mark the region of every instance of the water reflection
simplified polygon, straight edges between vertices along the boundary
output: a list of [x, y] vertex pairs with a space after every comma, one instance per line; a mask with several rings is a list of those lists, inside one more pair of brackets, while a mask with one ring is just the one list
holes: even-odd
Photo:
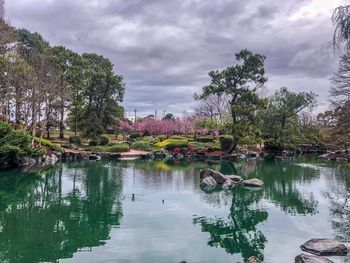
[[83, 168], [85, 163], [69, 163], [71, 164], [58, 165], [47, 171], [42, 176], [23, 174], [12, 174], [0, 176], [0, 226], [1, 230], [0, 241], [0, 261], [5, 262], [41, 262], [54, 261], [58, 259], [72, 257], [74, 252], [84, 249], [89, 250], [94, 246], [102, 245], [109, 237], [110, 227], [119, 225], [122, 215], [120, 197], [122, 186], [121, 176], [118, 176], [118, 171], [106, 168], [90, 166]]
[[264, 257], [264, 249], [267, 239], [263, 233], [258, 229], [258, 225], [268, 219], [268, 213], [262, 205], [262, 200], [266, 200], [273, 203], [286, 213], [294, 215], [299, 214], [305, 214], [313, 215], [317, 213], [318, 203], [315, 199], [312, 192], [303, 193], [299, 190], [301, 185], [310, 182], [319, 176], [319, 171], [309, 167], [305, 167], [289, 163], [276, 164], [268, 161], [247, 160], [236, 164], [234, 168], [232, 162], [229, 170], [223, 165], [214, 167], [225, 174], [230, 174], [235, 171], [244, 178], [250, 178], [257, 177], [264, 181], [265, 187], [260, 190], [256, 190], [240, 188], [233, 190], [230, 211], [228, 218], [217, 218], [199, 217], [194, 219], [192, 223], [201, 225], [201, 230], [210, 234], [208, 245], [215, 247], [221, 247], [231, 254], [240, 253], [245, 261], [251, 256], [256, 256], [263, 261]]
[[268, 213], [261, 208], [258, 203], [264, 193], [261, 191], [244, 191], [244, 189], [240, 189], [235, 191], [232, 197], [232, 204], [230, 208], [230, 212], [228, 218], [210, 218], [202, 217], [194, 218], [193, 223], [196, 224], [200, 224], [203, 232], [207, 232], [211, 235], [207, 245], [217, 247], [221, 247], [225, 249], [227, 253], [232, 254], [240, 253], [245, 261], [251, 256], [254, 255], [263, 260], [263, 251], [267, 239], [261, 231], [257, 229], [257, 225], [268, 219]]
[[[50, 262], [73, 257], [72, 261], [79, 262], [74, 254], [78, 251], [88, 251], [93, 255], [92, 247], [106, 248], [95, 258], [84, 258], [83, 261], [91, 262], [104, 253], [115, 260], [126, 263], [131, 249], [135, 259], [141, 259], [145, 262], [158, 262], [169, 256], [176, 259], [179, 254], [190, 262], [203, 262], [204, 257], [210, 262], [228, 262], [228, 259], [246, 260], [253, 255], [266, 260], [270, 259], [265, 255], [270, 246], [277, 246], [274, 236], [282, 228], [279, 219], [303, 218], [319, 218], [322, 207], [318, 202], [323, 200], [318, 187], [320, 182], [327, 182], [327, 197], [331, 203], [332, 226], [339, 238], [346, 241], [350, 241], [350, 204], [350, 181], [347, 170], [335, 168], [327, 168], [327, 173], [309, 160], [300, 159], [295, 163], [278, 163], [256, 160], [243, 161], [238, 163], [163, 161], [142, 160], [132, 161], [123, 161], [75, 162], [60, 164], [49, 170], [31, 174], [12, 171], [0, 175], [0, 262]], [[207, 166], [226, 174], [238, 174], [245, 178], [257, 177], [265, 181], [265, 188], [258, 190], [253, 190], [242, 187], [236, 188], [231, 191], [221, 191], [208, 194], [200, 189], [199, 171]], [[299, 228], [290, 223], [290, 231], [299, 232]], [[295, 240], [297, 248], [301, 241]]]
[[350, 169], [337, 169], [332, 177], [332, 185], [330, 193], [326, 193], [326, 195], [330, 201], [330, 210], [332, 214], [332, 225], [336, 233], [336, 238], [344, 242], [350, 242], [350, 177], [349, 175]]

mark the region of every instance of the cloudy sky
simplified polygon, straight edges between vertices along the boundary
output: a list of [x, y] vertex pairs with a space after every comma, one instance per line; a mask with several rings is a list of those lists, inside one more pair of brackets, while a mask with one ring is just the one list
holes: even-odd
[[110, 58], [115, 65], [115, 71], [124, 76], [127, 87], [124, 105], [129, 112], [136, 108], [141, 114], [153, 113], [156, 108], [161, 115], [164, 111], [179, 114], [185, 111], [189, 112], [196, 104], [193, 99], [193, 94], [200, 91], [202, 86], [210, 82], [207, 74], [210, 70], [223, 68], [234, 63], [234, 54], [244, 48], [267, 55], [266, 68], [268, 79], [264, 94], [271, 94], [282, 85], [294, 91], [315, 91], [319, 96], [319, 110], [326, 108], [330, 77], [337, 67], [337, 57], [328, 46], [332, 33], [331, 15], [334, 8], [347, 2], [342, 0], [243, 0], [87, 0], [6, 0], [6, 18], [13, 26], [26, 28], [40, 33], [53, 45], [64, 45], [78, 52], [95, 52]]

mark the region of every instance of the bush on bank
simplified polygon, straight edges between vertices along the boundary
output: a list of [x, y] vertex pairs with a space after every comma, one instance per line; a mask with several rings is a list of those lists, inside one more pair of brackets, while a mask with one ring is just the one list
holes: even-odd
[[64, 151], [62, 147], [58, 144], [52, 143], [51, 141], [37, 137], [34, 137], [34, 141], [38, 144], [44, 146], [45, 146], [52, 149], [54, 151], [56, 151], [62, 153]]
[[31, 136], [23, 130], [19, 129], [15, 129], [8, 123], [0, 120], [0, 168], [6, 168], [18, 166], [21, 158], [26, 157], [33, 157], [38, 156], [43, 154], [43, 149], [33, 149], [31, 145]]

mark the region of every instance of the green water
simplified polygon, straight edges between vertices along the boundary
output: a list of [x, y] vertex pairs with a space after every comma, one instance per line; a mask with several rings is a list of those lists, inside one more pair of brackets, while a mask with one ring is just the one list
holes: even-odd
[[[299, 246], [309, 238], [320, 237], [336, 238], [346, 242], [350, 240], [350, 170], [341, 164], [320, 162], [314, 159], [301, 158], [292, 163], [279, 163], [253, 160], [236, 163], [197, 163], [150, 161], [89, 161], [58, 164], [52, 168], [41, 172], [26, 172], [12, 171], [0, 172], [0, 262], [178, 262], [185, 259], [188, 263], [200, 262], [243, 262], [253, 254], [266, 262], [294, 262], [294, 257], [301, 252]], [[259, 191], [240, 187], [233, 190], [205, 193], [199, 187], [199, 170], [209, 166], [225, 174], [238, 174], [246, 178], [257, 177], [265, 181], [265, 187]], [[331, 259], [337, 262], [350, 262], [350, 257]]]

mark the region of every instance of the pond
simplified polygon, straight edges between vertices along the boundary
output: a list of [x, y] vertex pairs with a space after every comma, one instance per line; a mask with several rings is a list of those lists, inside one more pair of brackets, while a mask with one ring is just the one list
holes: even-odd
[[[150, 160], [120, 161], [110, 160], [71, 162], [56, 165], [50, 169], [38, 172], [8, 171], [0, 173], [0, 262], [178, 262], [185, 259], [188, 263], [202, 262], [244, 262], [251, 256], [256, 256], [267, 262], [294, 262], [294, 257], [301, 253], [299, 246], [312, 237], [331, 237], [346, 242], [350, 242], [350, 169], [343, 164], [319, 161], [308, 157], [301, 157], [290, 163], [277, 163], [272, 161], [250, 160], [233, 163], [221, 163], [154, 161]], [[259, 191], [240, 187], [232, 190], [207, 193], [200, 189], [199, 171], [209, 166], [225, 174], [237, 174], [247, 178], [257, 177], [265, 181], [265, 187]], [[350, 262], [350, 256], [341, 258], [331, 258], [336, 262]]]

